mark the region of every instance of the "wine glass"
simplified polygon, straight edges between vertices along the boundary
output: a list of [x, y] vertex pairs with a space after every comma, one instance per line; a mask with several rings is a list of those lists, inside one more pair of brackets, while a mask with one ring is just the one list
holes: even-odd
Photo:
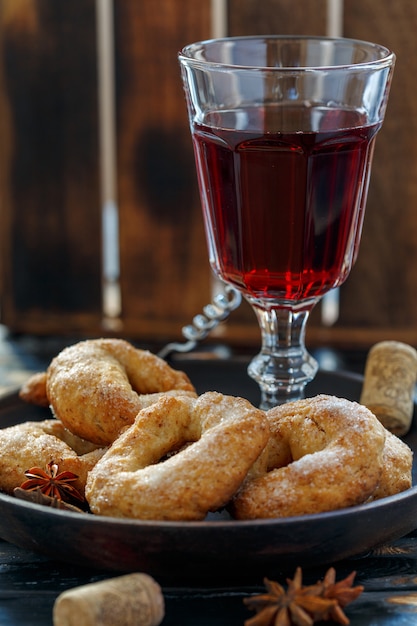
[[281, 36], [255, 36], [215, 39], [194, 43], [183, 48], [179, 55], [192, 136], [210, 263], [216, 275], [243, 294], [253, 308], [260, 326], [262, 342], [261, 352], [249, 364], [248, 373], [260, 385], [262, 409], [303, 397], [306, 384], [314, 378], [319, 365], [305, 348], [305, 331], [309, 313], [322, 296], [345, 281], [357, 256], [362, 227], [375, 139], [384, 117], [395, 59], [392, 51], [373, 43], [340, 38]]

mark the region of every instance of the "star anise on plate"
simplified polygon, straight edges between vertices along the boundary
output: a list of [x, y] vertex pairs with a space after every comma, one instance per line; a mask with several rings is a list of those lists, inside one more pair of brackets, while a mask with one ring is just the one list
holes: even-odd
[[342, 608], [359, 596], [363, 590], [362, 586], [352, 587], [355, 571], [343, 580], [336, 583], [335, 578], [336, 574], [333, 567], [328, 570], [323, 580], [309, 586], [302, 586], [302, 568], [297, 568], [293, 579], [287, 579], [287, 590], [277, 582], [264, 578], [266, 593], [243, 599], [248, 608], [256, 611], [256, 615], [245, 621], [245, 626], [312, 626], [315, 622], [329, 620], [345, 625], [349, 624], [349, 620], [343, 611]]
[[74, 499], [84, 503], [85, 498], [72, 483], [77, 480], [78, 476], [70, 471], [64, 471], [60, 472], [58, 465], [53, 460], [47, 464], [45, 469], [37, 467], [33, 467], [25, 472], [26, 480], [20, 486], [21, 489], [31, 491], [39, 489], [44, 495], [61, 500]]
[[18, 499], [56, 509], [81, 513], [85, 513], [84, 508], [80, 508], [74, 504], [57, 499], [58, 498], [48, 496], [42, 493], [39, 487], [30, 491], [22, 489], [18, 487], [13, 490], [13, 495]]

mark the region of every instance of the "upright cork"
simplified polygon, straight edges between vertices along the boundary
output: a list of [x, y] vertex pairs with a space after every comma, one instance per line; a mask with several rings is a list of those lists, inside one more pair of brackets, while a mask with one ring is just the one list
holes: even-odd
[[53, 626], [159, 626], [163, 619], [165, 610], [163, 594], [159, 585], [152, 577], [142, 573], [135, 573], [81, 586], [64, 592], [56, 600], [53, 610]]
[[417, 351], [410, 345], [395, 341], [384, 341], [374, 345], [369, 352], [365, 367], [364, 381], [360, 401], [364, 405], [378, 418], [385, 427], [397, 436], [405, 435], [409, 431], [412, 422], [414, 406], [414, 391], [417, 378]]

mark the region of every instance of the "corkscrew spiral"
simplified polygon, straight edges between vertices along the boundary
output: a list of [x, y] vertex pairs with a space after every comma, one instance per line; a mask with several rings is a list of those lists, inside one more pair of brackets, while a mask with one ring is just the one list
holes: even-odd
[[193, 319], [191, 324], [182, 328], [182, 335], [187, 340], [183, 343], [177, 342], [172, 342], [163, 347], [158, 353], [158, 356], [164, 359], [173, 352], [180, 352], [184, 353], [193, 350], [199, 342], [205, 339], [213, 329], [217, 327], [219, 323], [227, 319], [232, 311], [239, 307], [242, 297], [240, 293], [236, 289], [229, 285], [225, 285], [223, 292], [218, 294], [214, 297], [212, 302], [205, 306], [202, 313], [196, 315]]

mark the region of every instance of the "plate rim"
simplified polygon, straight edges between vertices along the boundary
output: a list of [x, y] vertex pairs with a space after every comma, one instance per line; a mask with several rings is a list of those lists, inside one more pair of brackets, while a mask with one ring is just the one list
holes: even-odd
[[122, 526], [126, 525], [136, 527], [150, 527], [154, 529], [158, 526], [175, 530], [179, 528], [201, 529], [203, 527], [220, 529], [224, 527], [229, 529], [237, 527], [253, 528], [259, 526], [277, 526], [298, 525], [302, 522], [312, 523], [333, 518], [356, 516], [360, 513], [388, 507], [401, 501], [417, 497], [417, 484], [408, 489], [396, 494], [365, 503], [339, 509], [318, 513], [277, 518], [259, 518], [251, 520], [219, 519], [189, 520], [144, 520], [132, 518], [121, 518], [55, 508], [18, 498], [0, 491], [0, 502], [12, 504], [19, 508], [33, 510], [43, 514], [82, 521], [89, 520], [88, 523], [103, 525], [114, 524]]

